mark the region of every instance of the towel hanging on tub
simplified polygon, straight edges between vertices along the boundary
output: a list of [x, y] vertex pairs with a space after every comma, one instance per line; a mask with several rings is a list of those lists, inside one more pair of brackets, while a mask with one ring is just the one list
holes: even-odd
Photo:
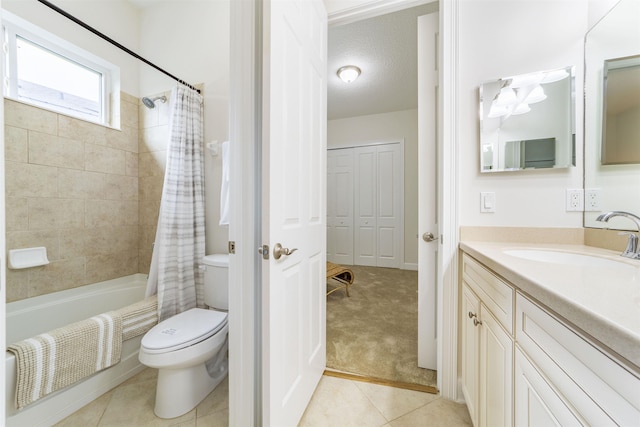
[[114, 311], [98, 315], [10, 345], [7, 349], [16, 355], [17, 367], [16, 404], [18, 410], [48, 394], [72, 384], [97, 372], [120, 362], [122, 343], [122, 318]]

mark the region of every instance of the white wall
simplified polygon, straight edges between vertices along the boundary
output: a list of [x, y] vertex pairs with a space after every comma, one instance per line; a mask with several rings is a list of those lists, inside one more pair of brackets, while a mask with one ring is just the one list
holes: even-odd
[[412, 109], [387, 113], [332, 120], [328, 121], [327, 142], [328, 148], [347, 147], [369, 142], [400, 140], [404, 139], [405, 172], [404, 189], [404, 198], [405, 202], [404, 211], [404, 264], [417, 264], [418, 258], [417, 252], [418, 214], [418, 169], [417, 158], [418, 136], [418, 109]]
[[[459, 148], [460, 226], [509, 226], [582, 227], [582, 216], [581, 212], [566, 212], [565, 195], [567, 188], [582, 188], [582, 143], [583, 139], [582, 102], [579, 89], [576, 101], [576, 129], [577, 167], [568, 169], [480, 174], [479, 146], [478, 89], [481, 83], [507, 76], [576, 65], [576, 89], [583, 86], [583, 41], [587, 26], [587, 2], [512, 0], [476, 0], [460, 2], [459, 73]], [[480, 213], [480, 195], [482, 191], [496, 192], [496, 213]]]
[[[216, 140], [220, 143], [228, 139], [229, 69], [229, 49], [230, 9], [228, 0], [208, 1], [169, 1], [154, 3], [140, 12], [140, 48], [143, 56], [170, 73], [192, 85], [204, 84], [204, 113], [205, 143]], [[228, 228], [218, 226], [221, 174], [221, 156], [213, 157], [205, 149], [206, 253], [227, 252]], [[142, 65], [140, 69], [140, 96], [152, 95], [168, 90], [176, 85], [174, 81], [148, 66]]]
[[[78, 25], [42, 4], [35, 1], [13, 0], [5, 0], [1, 3], [3, 8], [16, 15], [75, 45], [100, 57], [107, 61], [120, 67], [121, 77], [121, 90], [135, 96], [138, 96], [138, 77], [139, 61]], [[92, 1], [60, 0], [55, 2], [57, 6], [105, 34], [135, 52], [139, 52], [139, 38], [138, 11], [126, 0], [98, 0]]]

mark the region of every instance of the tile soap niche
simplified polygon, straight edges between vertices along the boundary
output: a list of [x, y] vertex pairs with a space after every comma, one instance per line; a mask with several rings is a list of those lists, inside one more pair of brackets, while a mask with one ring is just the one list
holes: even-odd
[[46, 265], [49, 264], [46, 251], [46, 247], [32, 247], [34, 248], [14, 249], [9, 251], [9, 268], [14, 269], [21, 269]]

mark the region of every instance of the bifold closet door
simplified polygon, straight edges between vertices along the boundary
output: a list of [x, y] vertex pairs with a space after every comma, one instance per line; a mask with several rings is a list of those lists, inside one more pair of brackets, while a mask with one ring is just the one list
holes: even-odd
[[353, 197], [354, 192], [353, 179], [353, 149], [333, 149], [327, 151], [327, 261], [341, 264], [350, 265], [354, 264], [353, 213], [354, 202]]
[[354, 242], [354, 264], [359, 265], [399, 268], [401, 263], [402, 222], [403, 163], [401, 145], [397, 143], [354, 148], [354, 215], [355, 219]]

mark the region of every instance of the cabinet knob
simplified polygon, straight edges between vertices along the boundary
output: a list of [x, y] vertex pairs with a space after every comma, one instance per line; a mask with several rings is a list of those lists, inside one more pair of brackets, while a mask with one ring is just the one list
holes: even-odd
[[470, 311], [468, 313], [469, 318], [471, 319], [477, 316], [476, 314]]
[[482, 321], [481, 321], [476, 318], [473, 319], [474, 326], [482, 325]]

